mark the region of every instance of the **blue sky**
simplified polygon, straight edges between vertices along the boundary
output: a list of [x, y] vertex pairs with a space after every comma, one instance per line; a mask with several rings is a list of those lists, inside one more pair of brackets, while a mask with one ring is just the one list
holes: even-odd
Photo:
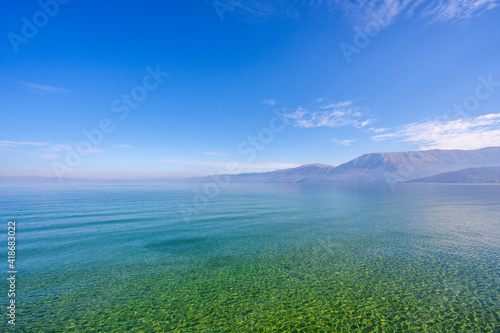
[[241, 172], [264, 171], [311, 163], [340, 164], [365, 153], [439, 148], [444, 149], [471, 149], [500, 145], [500, 4], [499, 0], [385, 1], [247, 1], [243, 0], [135, 1], [43, 1], [30, 3], [6, 2], [1, 14], [0, 119], [0, 176], [28, 176], [110, 178], [180, 177], [225, 172], [229, 161], [237, 162]]

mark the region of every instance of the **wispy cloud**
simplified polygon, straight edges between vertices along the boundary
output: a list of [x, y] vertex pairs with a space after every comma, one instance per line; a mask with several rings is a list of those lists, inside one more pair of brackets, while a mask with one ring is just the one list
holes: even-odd
[[125, 144], [121, 144], [116, 146], [119, 148], [124, 149], [129, 149], [134, 148], [132, 147], [134, 146]]
[[212, 156], [226, 156], [229, 154], [217, 152], [204, 152], [204, 154]]
[[[68, 151], [72, 149], [77, 149], [77, 145], [75, 144], [51, 144], [47, 147], [41, 149], [44, 151], [53, 152], [59, 152]], [[88, 153], [101, 153], [105, 152], [104, 150], [96, 148], [92, 148], [94, 149], [89, 150]]]
[[372, 127], [367, 130], [373, 132], [377, 134], [385, 132], [389, 130], [389, 128], [378, 128]]
[[498, 6], [500, 0], [441, 0], [435, 1], [413, 0], [361, 0], [354, 2], [347, 0], [336, 0], [337, 5], [346, 17], [352, 20], [354, 24], [366, 24], [371, 21], [383, 19], [387, 26], [394, 22], [398, 16], [403, 16], [407, 18], [415, 18], [427, 20], [429, 23], [442, 22], [450, 22], [468, 19], [477, 16]]
[[209, 3], [212, 3], [217, 12], [221, 11], [229, 11], [234, 14], [238, 14], [249, 19], [256, 19], [263, 18], [275, 15], [279, 12], [278, 11], [279, 5], [275, 2], [267, 0], [253, 1], [222, 0], [221, 0], [208, 0]]
[[315, 110], [310, 110], [302, 107], [298, 107], [295, 112], [287, 114], [287, 117], [294, 120], [294, 126], [297, 127], [311, 128], [318, 127], [335, 127], [352, 126], [357, 128], [361, 128], [373, 122], [372, 118], [363, 120], [363, 115], [360, 108], [354, 105], [353, 101], [340, 101], [342, 102], [330, 103], [325, 103], [321, 105]]
[[334, 138], [333, 137], [332, 142], [333, 142], [337, 145], [345, 146], [349, 146], [356, 141], [355, 139], [347, 140], [341, 140]]
[[499, 2], [498, 0], [449, 0], [447, 1], [439, 1], [434, 5], [430, 5], [423, 10], [422, 14], [431, 18], [431, 22], [441, 22], [454, 21], [471, 18], [477, 16], [498, 6]]
[[270, 106], [274, 106], [277, 105], [277, 102], [273, 99], [265, 99], [260, 102], [262, 103]]
[[[13, 151], [11, 148], [29, 147], [33, 148], [38, 147], [37, 151], [42, 152], [61, 152], [68, 151], [72, 149], [77, 149], [77, 144], [52, 144], [48, 142], [24, 142], [16, 141], [0, 140], [0, 150], [5, 151]], [[100, 153], [104, 153], [104, 150], [96, 148], [94, 148], [87, 152], [90, 153], [96, 154]], [[48, 159], [47, 155], [48, 156], [53, 156], [57, 154], [46, 154], [40, 156], [43, 158]], [[33, 151], [27, 154], [35, 154]]]
[[350, 21], [355, 25], [366, 24], [375, 20], [383, 20], [387, 26], [394, 22], [400, 17], [424, 19], [431, 23], [438, 22], [449, 22], [472, 18], [492, 9], [499, 5], [499, 0], [439, 0], [435, 1], [425, 0], [359, 0], [355, 1], [349, 0], [306, 0], [302, 1], [292, 0], [261, 0], [259, 1], [241, 1], [234, 9], [235, 14], [239, 13], [249, 17], [262, 18], [273, 16], [301, 17], [307, 15], [328, 15], [339, 11]]
[[440, 119], [436, 119], [404, 125], [389, 133], [373, 136], [372, 139], [376, 141], [389, 140], [395, 140], [401, 142], [408, 142], [418, 145], [420, 149], [478, 149], [493, 146], [500, 146], [500, 113], [498, 114], [491, 114], [475, 117], [471, 117], [448, 121]]
[[24, 86], [26, 90], [37, 94], [45, 94], [49, 93], [56, 94], [66, 94], [70, 93], [70, 91], [65, 89], [47, 85], [38, 84], [23, 82], [18, 82], [20, 83]]
[[67, 151], [71, 149], [72, 149], [72, 145], [68, 144], [50, 144], [48, 147], [42, 148], [42, 150], [47, 151], [55, 151], [53, 152]]
[[394, 22], [396, 17], [400, 15], [405, 9], [409, 2], [406, 0], [361, 0], [356, 1], [342, 0], [336, 0], [335, 2], [338, 8], [344, 15], [347, 19], [355, 25], [362, 25], [377, 21], [383, 21], [385, 26], [387, 26]]
[[50, 143], [44, 142], [22, 142], [14, 141], [0, 140], [0, 146], [5, 147], [11, 147], [28, 146], [45, 146], [50, 145]]
[[[300, 164], [290, 163], [268, 162], [242, 162], [237, 164], [240, 168], [247, 169], [279, 169], [292, 168], [300, 166]], [[167, 163], [191, 166], [213, 167], [218, 168], [226, 168], [229, 162], [225, 161], [199, 161], [177, 160], [163, 160], [163, 162]]]

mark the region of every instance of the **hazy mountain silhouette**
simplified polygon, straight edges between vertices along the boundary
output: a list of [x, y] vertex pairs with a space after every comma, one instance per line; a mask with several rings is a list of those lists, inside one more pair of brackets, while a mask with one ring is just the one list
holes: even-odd
[[[348, 162], [336, 167], [322, 164], [312, 164], [289, 169], [260, 173], [248, 173], [229, 176], [232, 182], [291, 183], [316, 183], [320, 182], [353, 183], [403, 182], [410, 180], [468, 168], [475, 168], [500, 165], [500, 146], [475, 150], [436, 150], [401, 152], [379, 153], [366, 154]], [[211, 177], [191, 178], [190, 181], [210, 181]]]
[[449, 183], [500, 183], [500, 166], [498, 167], [470, 168], [462, 170], [451, 172], [443, 173], [429, 177], [421, 178], [409, 181], [410, 182], [426, 182]]

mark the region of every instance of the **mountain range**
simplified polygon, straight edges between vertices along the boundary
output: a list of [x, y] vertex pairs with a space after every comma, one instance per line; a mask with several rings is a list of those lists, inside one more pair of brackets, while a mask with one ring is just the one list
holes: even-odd
[[[411, 180], [464, 169], [500, 166], [500, 146], [475, 150], [433, 150], [404, 152], [374, 153], [366, 154], [336, 167], [331, 165], [317, 164], [306, 165], [295, 168], [259, 173], [248, 173], [232, 175], [226, 175], [235, 183], [247, 183], [251, 182], [260, 183], [352, 183], [356, 184], [371, 183], [405, 182]], [[192, 182], [203, 182], [212, 181], [212, 177], [202, 177], [187, 179]]]
[[[267, 172], [224, 175], [234, 183], [347, 183], [354, 184], [406, 182], [410, 181], [419, 182], [493, 182], [498, 179], [498, 170], [500, 170], [500, 147], [490, 147], [477, 150], [433, 150], [366, 154], [338, 166], [319, 164], [311, 164], [298, 167]], [[119, 179], [98, 181], [102, 183], [128, 183], [147, 182], [151, 183], [182, 182], [200, 183], [213, 182], [213, 177], [197, 177], [179, 180], [175, 179], [123, 180]], [[37, 183], [47, 183], [58, 182], [58, 178], [30, 177], [0, 177], [0, 183], [32, 182]], [[72, 179], [66, 178], [65, 182], [87, 183], [93, 181], [88, 179]]]
[[408, 182], [424, 182], [447, 183], [500, 183], [500, 167], [484, 167], [482, 168], [470, 168], [462, 170], [451, 172], [442, 173], [437, 175], [416, 179]]

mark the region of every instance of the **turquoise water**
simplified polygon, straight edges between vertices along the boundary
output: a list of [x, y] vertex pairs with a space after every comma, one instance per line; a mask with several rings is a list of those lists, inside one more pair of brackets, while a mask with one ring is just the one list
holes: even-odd
[[[500, 332], [500, 186], [401, 184], [393, 191], [387, 188], [319, 187], [295, 185], [233, 185], [187, 216], [178, 209], [193, 202], [193, 185], [167, 185], [163, 186], [119, 185], [114, 186], [76, 185], [0, 187], [1, 219], [5, 225], [2, 243], [4, 277], [7, 273], [6, 237], [7, 221], [17, 222], [17, 332], [403, 332]], [[4, 310], [7, 303], [5, 283], [1, 298]]]

